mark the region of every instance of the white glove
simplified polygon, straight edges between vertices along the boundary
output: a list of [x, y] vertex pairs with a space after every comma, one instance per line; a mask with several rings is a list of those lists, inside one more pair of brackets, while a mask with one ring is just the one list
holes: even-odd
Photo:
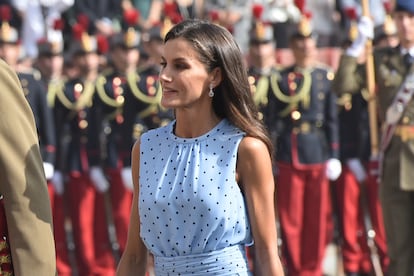
[[352, 159], [347, 160], [347, 164], [349, 168], [357, 180], [360, 183], [366, 180], [367, 176], [366, 171], [359, 159], [355, 158], [350, 158]]
[[121, 174], [123, 182], [124, 185], [127, 190], [133, 191], [134, 187], [132, 177], [131, 167], [126, 167], [122, 169]]
[[340, 162], [338, 159], [332, 158], [328, 160], [326, 164], [326, 175], [329, 180], [333, 181], [337, 179], [340, 175], [342, 171], [342, 167]]
[[109, 187], [109, 184], [104, 174], [102, 169], [98, 167], [92, 167], [90, 170], [90, 176], [93, 183], [96, 189], [100, 192], [102, 192], [102, 193], [107, 191]]
[[52, 178], [54, 174], [54, 167], [51, 163], [45, 162], [43, 162], [43, 166], [46, 179], [48, 180], [52, 179]]
[[359, 57], [363, 50], [365, 46], [366, 41], [369, 39], [373, 39], [374, 37], [374, 23], [372, 19], [366, 16], [362, 16], [359, 21], [358, 24], [358, 35], [351, 45], [346, 51], [346, 55], [354, 57]]
[[55, 193], [59, 195], [62, 195], [64, 192], [64, 182], [62, 173], [59, 171], [55, 171], [53, 175], [52, 180], [51, 179], [54, 189]]

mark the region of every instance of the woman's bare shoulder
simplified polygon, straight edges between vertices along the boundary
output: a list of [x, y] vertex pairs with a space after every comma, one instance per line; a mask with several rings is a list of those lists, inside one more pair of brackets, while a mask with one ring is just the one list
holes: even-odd
[[261, 140], [257, 138], [249, 136], [245, 136], [241, 141], [239, 147], [239, 156], [252, 157], [257, 156], [259, 157], [264, 154], [269, 154], [268, 149], [265, 143]]

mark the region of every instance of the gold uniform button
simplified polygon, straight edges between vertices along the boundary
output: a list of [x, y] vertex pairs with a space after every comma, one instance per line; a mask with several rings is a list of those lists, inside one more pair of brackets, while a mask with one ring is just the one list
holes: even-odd
[[297, 86], [297, 84], [295, 83], [291, 83], [290, 82], [289, 87], [291, 90], [296, 90]]
[[104, 126], [103, 132], [107, 135], [108, 135], [112, 132], [112, 128], [110, 126], [106, 126], [105, 128]]
[[122, 83], [120, 78], [119, 77], [115, 77], [113, 80], [113, 84], [117, 86], [121, 85], [121, 83]]
[[28, 80], [26, 79], [21, 79], [21, 85], [24, 87], [28, 85]]
[[292, 112], [291, 117], [293, 120], [299, 120], [301, 118], [301, 114], [300, 112], [295, 110], [295, 111]]
[[156, 94], [156, 88], [154, 86], [150, 86], [152, 87], [149, 87], [148, 92], [149, 95], [152, 96]]
[[155, 82], [155, 78], [153, 77], [148, 77], [146, 81], [147, 85], [154, 85]]
[[78, 124], [79, 128], [82, 129], [86, 129], [88, 126], [88, 122], [85, 120], [80, 120]]
[[409, 124], [410, 122], [410, 118], [408, 116], [404, 116], [402, 119], [402, 123], [405, 124]]
[[123, 88], [118, 86], [118, 87], [115, 88], [115, 93], [119, 95], [122, 94], [123, 94], [124, 91]]
[[327, 73], [327, 79], [329, 80], [333, 80], [335, 75], [334, 72], [330, 71]]
[[248, 79], [249, 84], [251, 85], [255, 84], [255, 80], [256, 81], [254, 77], [253, 76], [249, 76]]
[[124, 97], [123, 96], [119, 96], [116, 98], [116, 102], [119, 104], [123, 104], [124, 102]]
[[74, 90], [77, 92], [81, 92], [83, 89], [83, 85], [80, 83], [76, 83], [74, 86]]

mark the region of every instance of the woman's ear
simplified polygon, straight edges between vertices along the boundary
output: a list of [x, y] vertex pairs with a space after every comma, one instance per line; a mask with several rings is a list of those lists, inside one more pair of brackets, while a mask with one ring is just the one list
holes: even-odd
[[211, 79], [210, 83], [213, 84], [213, 88], [217, 87], [221, 82], [222, 80], [222, 72], [220, 67], [217, 67], [213, 69], [211, 73]]

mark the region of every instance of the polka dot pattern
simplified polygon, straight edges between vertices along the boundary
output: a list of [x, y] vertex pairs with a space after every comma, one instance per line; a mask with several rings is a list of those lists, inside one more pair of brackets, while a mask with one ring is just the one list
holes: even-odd
[[[245, 134], [226, 120], [222, 120], [217, 126], [202, 136], [195, 138], [181, 138], [174, 135], [173, 130], [174, 122], [164, 127], [148, 131], [141, 138], [139, 211], [141, 230], [141, 237], [149, 250], [156, 256], [170, 258], [208, 253], [236, 245], [250, 244], [252, 240], [246, 207], [241, 191], [235, 179], [238, 145]], [[235, 267], [240, 264], [236, 263], [227, 268]], [[228, 267], [228, 262], [223, 260]]]

